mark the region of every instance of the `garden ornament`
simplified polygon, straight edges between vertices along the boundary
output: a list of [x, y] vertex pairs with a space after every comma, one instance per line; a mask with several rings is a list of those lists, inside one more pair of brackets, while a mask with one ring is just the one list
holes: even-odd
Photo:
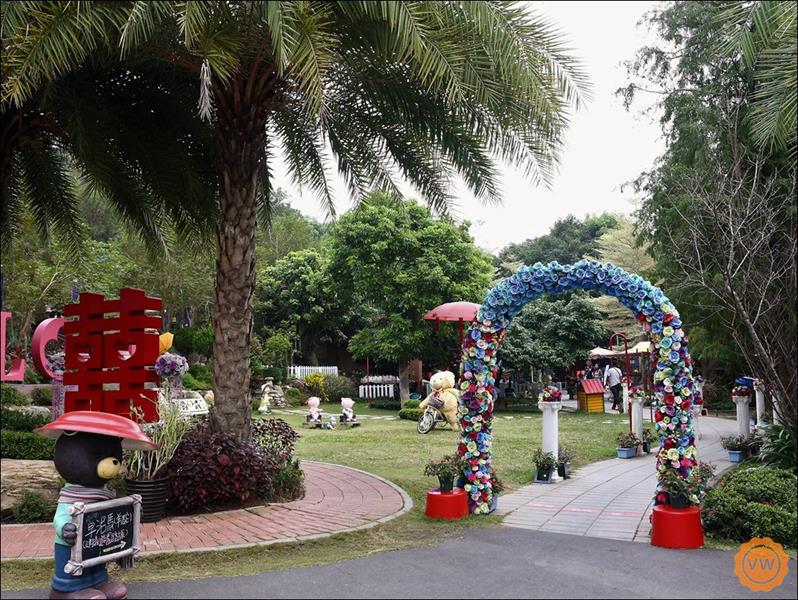
[[424, 410], [429, 404], [436, 408], [443, 414], [453, 431], [459, 431], [458, 418], [458, 410], [459, 398], [457, 390], [455, 388], [455, 375], [450, 371], [441, 371], [433, 375], [430, 380], [430, 384], [433, 390], [431, 394], [419, 404], [419, 408]]
[[65, 573], [64, 567], [70, 559], [71, 547], [75, 544], [78, 533], [67, 510], [74, 502], [90, 503], [105, 501], [115, 497], [115, 492], [107, 489], [105, 485], [122, 471], [123, 449], [140, 450], [152, 450], [158, 448], [136, 423], [122, 416], [94, 411], [72, 411], [35, 430], [39, 434], [56, 440], [54, 452], [54, 464], [57, 471], [67, 483], [61, 490], [53, 523], [55, 530], [55, 574], [52, 581], [49, 599], [123, 599], [127, 597], [127, 590], [124, 584], [109, 580], [105, 564], [84, 568], [80, 576]]
[[306, 424], [311, 425], [321, 426], [321, 410], [319, 407], [321, 400], [317, 397], [311, 397], [306, 401], [309, 407], [309, 411], [306, 417]]
[[356, 422], [357, 420], [356, 416], [353, 410], [353, 407], [355, 403], [351, 398], [342, 398], [341, 401], [342, 411], [341, 418], [341, 422], [348, 422], [346, 423]]
[[167, 332], [159, 335], [159, 354], [162, 354], [169, 350], [172, 346], [174, 337], [174, 334]]
[[259, 407], [258, 412], [263, 415], [271, 413], [269, 402], [269, 388], [268, 384], [263, 384], [261, 387], [261, 391], [262, 395]]

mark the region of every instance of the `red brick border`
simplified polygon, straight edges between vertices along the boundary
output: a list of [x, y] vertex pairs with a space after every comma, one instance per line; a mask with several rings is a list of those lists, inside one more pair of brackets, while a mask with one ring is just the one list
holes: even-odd
[[[143, 554], [202, 551], [300, 541], [374, 526], [392, 519], [412, 509], [412, 501], [406, 493], [393, 483], [363, 471], [335, 464], [301, 461], [305, 476], [306, 497], [297, 501], [201, 515], [171, 518], [154, 523], [142, 524]], [[53, 527], [49, 524], [27, 524], [23, 525], [3, 525], [0, 541], [0, 556], [2, 560], [51, 558], [53, 551]]]

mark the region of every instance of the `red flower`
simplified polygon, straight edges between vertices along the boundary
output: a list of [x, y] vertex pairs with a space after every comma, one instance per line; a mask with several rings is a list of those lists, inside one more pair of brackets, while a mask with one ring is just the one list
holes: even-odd
[[655, 421], [659, 422], [660, 420], [661, 422], [664, 417], [664, 415], [660, 411], [656, 411], [655, 414]]
[[668, 439], [667, 438], [664, 442], [664, 446], [666, 449], [670, 449], [673, 447], [673, 443], [672, 440]]
[[671, 322], [673, 318], [673, 314], [671, 313], [666, 313], [663, 317], [663, 322], [666, 324], [672, 323]]

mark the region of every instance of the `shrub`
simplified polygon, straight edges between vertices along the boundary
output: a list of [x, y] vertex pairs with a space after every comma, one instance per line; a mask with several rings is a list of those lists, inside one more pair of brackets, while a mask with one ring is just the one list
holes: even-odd
[[52, 405], [52, 388], [49, 386], [34, 388], [30, 393], [31, 402], [33, 405], [49, 407]]
[[196, 354], [209, 358], [212, 354], [213, 338], [213, 331], [212, 326], [208, 325], [203, 327], [197, 327], [179, 328], [174, 333], [173, 345], [176, 350], [185, 355]]
[[299, 389], [292, 387], [284, 387], [285, 400], [290, 404], [300, 404], [307, 400], [308, 395]]
[[398, 411], [398, 415], [400, 419], [416, 421], [421, 417], [425, 410], [418, 408], [405, 408]]
[[790, 470], [794, 473], [798, 473], [798, 460], [796, 456], [796, 439], [794, 430], [788, 427], [784, 427], [780, 425], [770, 425], [765, 432], [762, 448], [757, 457], [758, 461], [767, 465]]
[[300, 436], [288, 423], [281, 419], [277, 418], [271, 419], [261, 419], [253, 421], [251, 431], [251, 438], [253, 442], [268, 452], [273, 457], [289, 461], [292, 457], [295, 444]]
[[747, 469], [739, 469], [731, 473], [706, 495], [702, 508], [702, 517], [706, 531], [718, 536], [739, 541], [746, 541], [753, 537], [770, 537], [778, 542], [795, 547], [798, 540], [796, 532], [796, 476], [788, 470], [759, 467]]
[[277, 367], [264, 367], [263, 374], [264, 378], [273, 378], [275, 384], [281, 384], [285, 379], [285, 370], [281, 368]]
[[304, 494], [304, 474], [300, 467], [298, 459], [281, 462], [272, 479], [272, 487], [269, 500], [289, 501], [301, 498]]
[[239, 505], [253, 498], [267, 499], [272, 489], [273, 478], [278, 466], [275, 460], [258, 445], [239, 440], [233, 433], [214, 434], [201, 427], [197, 427], [185, 436], [167, 467], [167, 472], [171, 479], [173, 498], [182, 512], [191, 512], [212, 507]]
[[2, 458], [37, 460], [52, 460], [55, 440], [49, 439], [30, 432], [2, 430], [0, 440]]
[[552, 452], [543, 452], [541, 448], [538, 448], [533, 456], [533, 460], [538, 470], [545, 471], [554, 469], [556, 465], [556, 460]]
[[5, 408], [0, 408], [0, 421], [2, 421], [2, 429], [6, 430], [22, 432], [31, 432], [36, 428], [41, 426], [49, 422], [49, 418], [42, 415], [29, 414], [18, 411]]
[[317, 372], [318, 373], [312, 373], [305, 377], [304, 381], [308, 395], [319, 397], [324, 402], [328, 402], [329, 398], [327, 395], [324, 383], [325, 381], [325, 375]]
[[16, 523], [31, 523], [52, 521], [54, 517], [57, 506], [57, 502], [49, 499], [39, 493], [28, 490], [24, 490], [21, 496], [11, 509]]
[[45, 379], [38, 371], [33, 365], [28, 362], [26, 365], [25, 369], [23, 382], [26, 384], [40, 384], [45, 382]]
[[410, 399], [405, 402], [403, 409], [409, 409], [418, 408], [420, 404], [420, 400], [412, 399]]
[[402, 408], [400, 400], [391, 398], [386, 398], [384, 399], [379, 399], [371, 400], [368, 405], [370, 408], [383, 409], [394, 410], [398, 410]]
[[577, 456], [576, 452], [567, 447], [559, 447], [557, 461], [558, 465], [569, 463]]
[[186, 372], [188, 373], [183, 374], [182, 379], [183, 387], [188, 390], [208, 389], [201, 386], [203, 385], [194, 378], [190, 372]]
[[209, 366], [205, 364], [199, 363], [193, 363], [189, 365], [189, 372], [197, 381], [206, 381], [210, 382], [212, 379], [212, 372]]
[[324, 377], [324, 388], [330, 401], [334, 403], [340, 403], [341, 399], [345, 397], [352, 398], [356, 395], [356, 389], [354, 384], [348, 377], [337, 375], [329, 375]]
[[0, 405], [4, 406], [13, 405], [26, 405], [30, 404], [30, 399], [19, 391], [14, 387], [8, 384], [0, 384]]

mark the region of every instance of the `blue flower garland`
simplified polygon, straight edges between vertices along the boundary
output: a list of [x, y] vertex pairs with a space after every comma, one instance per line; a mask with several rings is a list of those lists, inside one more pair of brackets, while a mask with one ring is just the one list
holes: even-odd
[[474, 514], [490, 513], [494, 505], [492, 487], [495, 480], [491, 462], [491, 430], [495, 397], [496, 355], [507, 328], [513, 319], [528, 302], [544, 294], [557, 294], [575, 289], [596, 290], [616, 298], [633, 312], [653, 344], [652, 360], [656, 363], [654, 408], [655, 425], [660, 441], [657, 463], [658, 480], [655, 504], [671, 503], [663, 475], [672, 469], [685, 479], [698, 463], [692, 422], [693, 384], [692, 364], [678, 311], [659, 288], [635, 274], [631, 274], [616, 266], [583, 259], [570, 266], [554, 262], [523, 267], [488, 292], [464, 339], [461, 351], [461, 398], [459, 412], [461, 431], [458, 453], [465, 460], [464, 487], [469, 496], [469, 507]]

